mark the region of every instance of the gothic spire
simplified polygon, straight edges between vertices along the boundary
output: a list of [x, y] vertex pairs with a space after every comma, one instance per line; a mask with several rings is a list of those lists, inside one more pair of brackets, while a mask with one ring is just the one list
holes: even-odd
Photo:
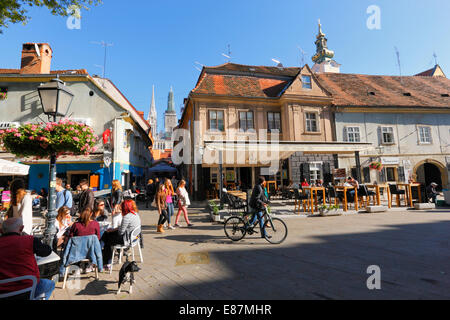
[[148, 120], [150, 120], [152, 116], [156, 118], [157, 114], [156, 110], [155, 95], [155, 91], [154, 86], [153, 84], [152, 93], [152, 97], [150, 113], [149, 112]]
[[168, 98], [168, 106], [166, 112], [167, 113], [176, 113], [174, 107], [174, 97], [173, 88], [171, 87]]

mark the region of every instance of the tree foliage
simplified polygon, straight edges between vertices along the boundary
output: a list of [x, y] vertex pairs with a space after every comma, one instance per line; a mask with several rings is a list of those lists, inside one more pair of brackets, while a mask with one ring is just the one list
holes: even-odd
[[27, 15], [29, 7], [47, 7], [53, 15], [56, 15], [65, 17], [74, 14], [76, 8], [89, 10], [88, 6], [100, 4], [102, 0], [0, 0], [0, 33], [11, 24], [18, 23], [26, 24], [31, 18]]

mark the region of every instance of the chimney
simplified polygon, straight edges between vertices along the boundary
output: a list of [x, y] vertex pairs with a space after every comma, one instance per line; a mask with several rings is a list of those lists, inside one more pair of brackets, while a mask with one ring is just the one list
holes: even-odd
[[48, 44], [44, 43], [27, 43], [23, 45], [21, 61], [21, 67], [20, 74], [50, 74], [50, 70], [52, 55], [52, 49]]

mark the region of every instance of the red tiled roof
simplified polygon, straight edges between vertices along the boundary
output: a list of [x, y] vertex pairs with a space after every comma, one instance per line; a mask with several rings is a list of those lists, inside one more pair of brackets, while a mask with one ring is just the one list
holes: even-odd
[[321, 84], [332, 93], [333, 99], [333, 103], [338, 106], [387, 106], [418, 107], [450, 107], [450, 98], [442, 95], [450, 94], [450, 80], [443, 77], [391, 76], [384, 76], [352, 74], [325, 73], [316, 75]]
[[[70, 74], [83, 75], [87, 75], [88, 73], [86, 69], [76, 69], [74, 70], [58, 70], [50, 71], [50, 74], [65, 74], [63, 75]], [[20, 69], [0, 69], [0, 74], [20, 74]]]
[[227, 63], [225, 64], [213, 67], [205, 67], [206, 70], [211, 71], [221, 71], [242, 73], [255, 74], [266, 74], [276, 76], [280, 76], [295, 77], [301, 69], [297, 67], [283, 67], [259, 66], [244, 65], [231, 63]]
[[279, 95], [290, 81], [257, 77], [228, 75], [206, 74], [197, 87], [193, 91], [194, 93], [216, 95], [221, 95], [247, 97], [265, 97], [269, 98], [278, 97]]

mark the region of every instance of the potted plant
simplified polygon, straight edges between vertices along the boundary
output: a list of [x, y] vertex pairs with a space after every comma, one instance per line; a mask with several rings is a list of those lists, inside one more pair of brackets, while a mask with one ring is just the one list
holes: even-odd
[[95, 145], [99, 139], [94, 133], [93, 129], [82, 123], [78, 123], [67, 119], [63, 119], [57, 123], [53, 122], [34, 124], [28, 123], [24, 124], [17, 128], [11, 128], [4, 130], [0, 130], [0, 148], [20, 157], [34, 157], [37, 159], [49, 158], [53, 153], [58, 156], [67, 155], [88, 155], [96, 150]]
[[327, 215], [330, 214], [336, 214], [339, 208], [339, 205], [331, 205], [329, 206], [325, 205], [321, 205], [323, 206], [319, 206], [319, 212], [321, 216]]
[[373, 162], [369, 165], [369, 167], [370, 169], [380, 171], [383, 169], [383, 166], [381, 162], [375, 161]]

